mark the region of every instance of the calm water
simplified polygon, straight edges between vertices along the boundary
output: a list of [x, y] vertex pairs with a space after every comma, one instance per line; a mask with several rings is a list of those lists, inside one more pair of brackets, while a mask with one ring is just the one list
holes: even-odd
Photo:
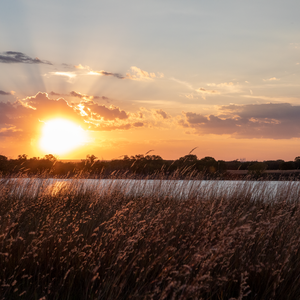
[[238, 195], [247, 193], [253, 200], [262, 197], [266, 200], [279, 199], [279, 198], [290, 199], [296, 199], [300, 198], [300, 182], [294, 181], [230, 181], [198, 180], [142, 180], [120, 179], [61, 179], [37, 179], [17, 178], [7, 180], [7, 183], [13, 183], [13, 191], [20, 196], [27, 193], [37, 196], [38, 194], [47, 193], [55, 194], [65, 189], [79, 191], [93, 190], [100, 194], [121, 191], [127, 195], [149, 195], [172, 196], [179, 199], [185, 198], [191, 196], [206, 198], [213, 196], [220, 196], [225, 197], [234, 195], [238, 198]]

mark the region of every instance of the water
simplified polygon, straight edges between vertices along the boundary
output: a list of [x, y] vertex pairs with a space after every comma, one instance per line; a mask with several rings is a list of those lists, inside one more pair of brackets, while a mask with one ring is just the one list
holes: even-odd
[[11, 179], [1, 179], [8, 184], [12, 184], [12, 193], [15, 193], [21, 197], [25, 194], [31, 194], [34, 196], [47, 193], [56, 194], [64, 190], [81, 192], [92, 190], [100, 194], [111, 193], [116, 191], [120, 191], [126, 195], [141, 196], [159, 195], [160, 197], [171, 196], [177, 199], [182, 199], [190, 197], [202, 198], [206, 199], [213, 197], [225, 197], [232, 196], [239, 197], [239, 195], [248, 196], [252, 199], [257, 199], [261, 198], [267, 201], [271, 201], [275, 199], [296, 199], [300, 198], [300, 182], [294, 181], [234, 181], [202, 180], [145, 180], [123, 179], [46, 179], [15, 178]]

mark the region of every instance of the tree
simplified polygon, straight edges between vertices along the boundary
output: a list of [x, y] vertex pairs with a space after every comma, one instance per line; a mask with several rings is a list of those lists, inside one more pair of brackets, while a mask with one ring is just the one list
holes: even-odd
[[24, 154], [20, 155], [18, 155], [18, 160], [23, 161], [27, 160], [28, 155]]
[[93, 155], [87, 155], [86, 158], [86, 162], [92, 164], [94, 163], [97, 158], [96, 156], [92, 154]]
[[294, 170], [296, 167], [295, 163], [292, 161], [286, 161], [288, 162], [284, 162], [280, 164], [280, 170]]
[[49, 154], [44, 156], [46, 157], [43, 159], [51, 161], [52, 162], [56, 162], [57, 160], [57, 159], [53, 154]]
[[159, 161], [163, 160], [161, 156], [157, 155], [149, 155], [145, 156], [145, 159], [149, 161], [155, 161], [159, 160]]
[[262, 172], [267, 169], [268, 165], [264, 162], [255, 162], [249, 166], [248, 169], [250, 171], [258, 172]]
[[179, 158], [180, 163], [181, 162], [188, 163], [196, 163], [198, 159], [196, 155], [191, 154], [187, 154], [189, 155], [186, 155], [182, 157]]
[[0, 155], [0, 161], [3, 162], [8, 160], [8, 158], [6, 156], [2, 155]]

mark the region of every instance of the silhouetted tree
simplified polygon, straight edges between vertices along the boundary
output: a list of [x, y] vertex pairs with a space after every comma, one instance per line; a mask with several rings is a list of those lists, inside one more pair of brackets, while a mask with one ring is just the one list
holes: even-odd
[[97, 158], [96, 156], [92, 154], [93, 155], [88, 155], [86, 156], [86, 160], [89, 164], [93, 164]]
[[23, 161], [27, 160], [28, 156], [29, 155], [23, 154], [22, 155], [18, 155], [18, 160]]
[[57, 160], [57, 159], [53, 154], [49, 154], [44, 156], [46, 157], [43, 159], [51, 161], [52, 162], [56, 162]]

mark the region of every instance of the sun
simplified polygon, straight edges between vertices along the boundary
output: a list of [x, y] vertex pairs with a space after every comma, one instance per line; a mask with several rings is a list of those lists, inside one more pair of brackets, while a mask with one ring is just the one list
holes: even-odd
[[87, 141], [87, 137], [85, 132], [80, 126], [73, 122], [66, 119], [57, 118], [59, 119], [53, 119], [46, 122], [45, 123], [42, 129], [42, 135], [40, 141], [40, 148], [44, 151], [56, 155], [60, 155], [65, 154], [72, 151], [81, 146]]

